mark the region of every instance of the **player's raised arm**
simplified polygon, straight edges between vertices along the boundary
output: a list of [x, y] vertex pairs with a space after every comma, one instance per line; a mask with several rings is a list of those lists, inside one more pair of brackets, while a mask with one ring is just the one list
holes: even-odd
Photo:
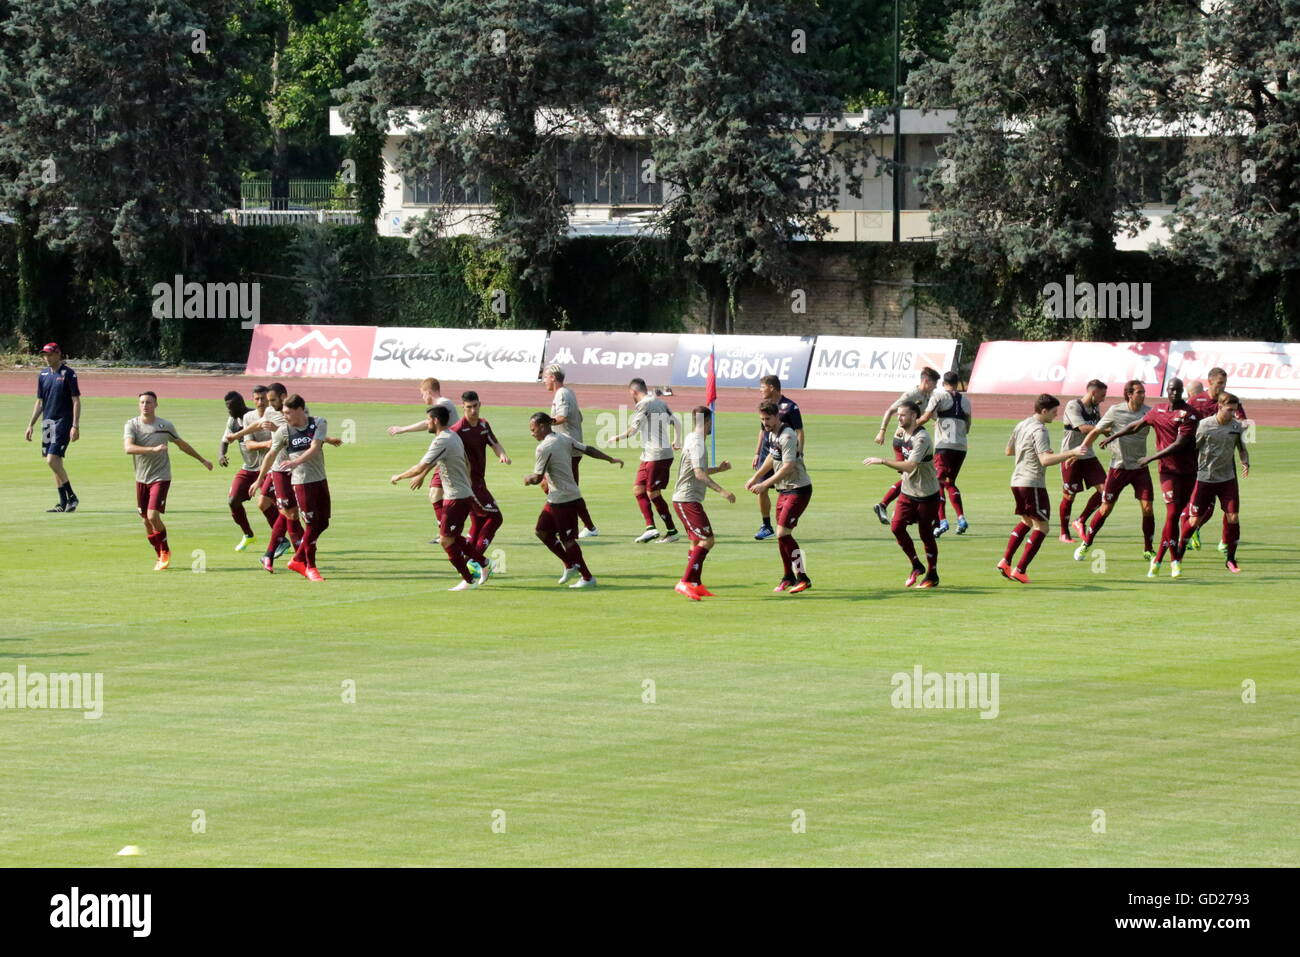
[[622, 459], [611, 457], [596, 447], [588, 445], [584, 447], [583, 452], [584, 455], [603, 460], [617, 465], [621, 468], [625, 465]]
[[388, 427], [387, 433], [391, 436], [415, 432], [428, 431], [428, 421], [427, 418], [406, 426], [396, 426]]

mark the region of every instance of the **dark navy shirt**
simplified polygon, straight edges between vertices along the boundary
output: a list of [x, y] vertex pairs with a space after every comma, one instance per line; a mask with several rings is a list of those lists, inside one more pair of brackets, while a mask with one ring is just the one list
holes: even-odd
[[[803, 428], [802, 419], [798, 404], [781, 394], [776, 404], [778, 408], [778, 418], [782, 425], [787, 426], [797, 431]], [[764, 431], [761, 445], [759, 466], [763, 459], [775, 444], [771, 439], [769, 433]]]
[[72, 398], [80, 395], [76, 374], [65, 362], [57, 370], [46, 367], [39, 374], [36, 394], [42, 401], [43, 418], [47, 420], [67, 419], [72, 417]]

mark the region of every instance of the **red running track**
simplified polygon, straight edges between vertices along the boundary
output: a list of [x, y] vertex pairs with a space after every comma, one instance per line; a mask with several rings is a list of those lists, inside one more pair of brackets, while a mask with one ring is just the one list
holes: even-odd
[[[230, 389], [247, 392], [252, 386], [271, 380], [237, 373], [126, 369], [77, 369], [85, 396], [134, 397], [142, 390], [153, 389], [165, 403], [167, 397], [220, 399]], [[308, 399], [332, 404], [385, 403], [419, 406], [418, 380], [288, 379], [285, 384]], [[898, 394], [893, 392], [813, 391], [792, 390], [804, 413], [879, 417]], [[542, 383], [467, 383], [443, 381], [443, 394], [456, 399], [464, 389], [477, 389], [486, 406], [513, 406], [549, 410], [551, 397]], [[1246, 408], [1258, 425], [1300, 428], [1300, 402], [1285, 400], [1246, 400]], [[979, 418], [1022, 419], [1032, 411], [1031, 396], [975, 395], [971, 397]], [[624, 386], [574, 385], [584, 407], [611, 408], [630, 401]], [[38, 368], [0, 371], [0, 394], [34, 396]], [[724, 412], [754, 412], [759, 390], [721, 389], [716, 408]], [[678, 412], [703, 402], [703, 388], [675, 388], [672, 403]]]

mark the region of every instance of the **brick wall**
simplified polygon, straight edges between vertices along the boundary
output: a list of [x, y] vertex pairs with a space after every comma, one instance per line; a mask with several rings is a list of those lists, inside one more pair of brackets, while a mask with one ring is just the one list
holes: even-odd
[[[910, 266], [902, 266], [895, 274], [875, 276], [865, 285], [851, 254], [843, 249], [822, 247], [801, 256], [802, 263], [792, 287], [784, 293], [763, 281], [745, 282], [738, 290], [737, 334], [766, 335], [826, 335], [950, 337], [959, 332], [960, 320], [954, 311], [941, 315], [928, 308], [906, 309], [915, 293], [903, 283], [911, 281]], [[708, 332], [708, 302], [702, 295], [696, 299], [684, 321], [689, 332]], [[804, 290], [802, 315], [792, 310], [794, 290]]]

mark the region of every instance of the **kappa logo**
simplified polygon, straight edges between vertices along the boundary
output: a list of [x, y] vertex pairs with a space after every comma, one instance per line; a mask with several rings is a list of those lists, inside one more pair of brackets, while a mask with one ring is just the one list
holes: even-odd
[[[266, 368], [267, 374], [284, 373], [312, 375], [349, 375], [353, 366], [350, 351], [341, 337], [328, 338], [318, 330], [314, 329], [298, 340], [287, 343], [276, 350], [267, 352]], [[310, 346], [318, 347], [319, 351], [313, 347], [306, 355], [283, 355], [287, 352], [293, 353]], [[322, 355], [318, 353], [325, 352], [329, 355]]]
[[553, 357], [551, 361], [556, 364], [562, 365], [571, 365], [576, 361], [572, 350], [567, 347], [561, 347]]

